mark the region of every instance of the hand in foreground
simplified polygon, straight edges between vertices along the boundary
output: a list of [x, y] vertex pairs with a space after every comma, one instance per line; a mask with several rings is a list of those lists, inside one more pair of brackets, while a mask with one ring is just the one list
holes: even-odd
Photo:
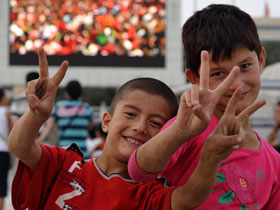
[[55, 101], [56, 93], [59, 85], [64, 77], [68, 67], [68, 61], [63, 61], [55, 75], [51, 78], [49, 77], [48, 64], [45, 52], [41, 47], [38, 53], [39, 61], [40, 75], [38, 79], [31, 81], [27, 84], [26, 93], [27, 98], [29, 102], [29, 106], [31, 111], [32, 112], [40, 117], [44, 120], [48, 119], [52, 111]]
[[201, 51], [201, 61], [200, 76], [199, 85], [195, 84], [192, 85], [191, 90], [186, 91], [182, 94], [179, 108], [177, 116], [177, 120], [178, 126], [183, 132], [191, 132], [191, 137], [195, 136], [201, 133], [208, 125], [211, 119], [211, 117], [221, 96], [229, 89], [231, 85], [237, 77], [240, 71], [239, 67], [235, 66], [230, 73], [226, 78], [217, 88], [213, 90], [209, 89], [209, 76], [210, 72], [209, 65], [209, 55], [207, 51]]
[[201, 157], [208, 160], [213, 161], [216, 163], [221, 161], [228, 157], [234, 150], [239, 150], [242, 146], [242, 140], [240, 132], [242, 127], [248, 120], [251, 115], [265, 104], [265, 100], [260, 100], [254, 103], [249, 106], [239, 114], [236, 117], [236, 110], [237, 104], [242, 93], [242, 88], [238, 88], [230, 100], [223, 115], [214, 131], [210, 134], [205, 143], [202, 152]]

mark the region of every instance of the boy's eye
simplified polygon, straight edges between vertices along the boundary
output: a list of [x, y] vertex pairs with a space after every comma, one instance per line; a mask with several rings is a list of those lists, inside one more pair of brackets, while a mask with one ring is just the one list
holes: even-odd
[[240, 65], [240, 70], [246, 69], [250, 67], [250, 64], [246, 63], [248, 64], [244, 64]]
[[223, 76], [226, 74], [222, 72], [215, 72], [211, 74], [210, 77], [214, 77]]
[[151, 123], [153, 126], [161, 128], [163, 124], [157, 121], [152, 120]]
[[137, 115], [135, 113], [131, 112], [125, 112], [125, 115], [129, 117], [135, 117]]

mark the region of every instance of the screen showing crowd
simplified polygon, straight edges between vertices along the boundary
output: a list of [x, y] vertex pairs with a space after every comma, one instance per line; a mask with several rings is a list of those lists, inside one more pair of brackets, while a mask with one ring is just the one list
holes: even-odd
[[164, 67], [165, 53], [165, 39], [166, 17], [165, 0], [10, 0], [10, 23], [9, 27], [10, 61], [10, 65], [36, 65], [36, 50], [40, 47], [44, 48], [49, 60], [49, 65], [59, 65], [62, 60], [69, 59], [70, 65], [117, 66], [147, 66]]

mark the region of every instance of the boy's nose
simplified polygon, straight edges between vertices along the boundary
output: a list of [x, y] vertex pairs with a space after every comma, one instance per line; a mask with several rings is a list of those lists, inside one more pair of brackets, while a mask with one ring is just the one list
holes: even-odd
[[242, 80], [239, 75], [233, 82], [230, 87], [230, 90], [235, 91], [238, 87], [242, 87]]
[[146, 135], [148, 131], [147, 124], [144, 120], [140, 120], [136, 122], [135, 123], [133, 127], [133, 131], [134, 130], [139, 133], [141, 134], [145, 134]]

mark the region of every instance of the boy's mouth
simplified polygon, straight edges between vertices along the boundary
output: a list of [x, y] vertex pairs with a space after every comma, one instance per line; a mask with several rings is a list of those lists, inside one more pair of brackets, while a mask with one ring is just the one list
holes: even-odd
[[[240, 94], [240, 98], [244, 98], [247, 94], [249, 91], [243, 91], [241, 95]], [[233, 95], [233, 93], [229, 93], [223, 96], [226, 96], [224, 97], [231, 98]]]
[[142, 140], [131, 137], [125, 137], [125, 140], [130, 143], [138, 146], [142, 145], [144, 142]]

